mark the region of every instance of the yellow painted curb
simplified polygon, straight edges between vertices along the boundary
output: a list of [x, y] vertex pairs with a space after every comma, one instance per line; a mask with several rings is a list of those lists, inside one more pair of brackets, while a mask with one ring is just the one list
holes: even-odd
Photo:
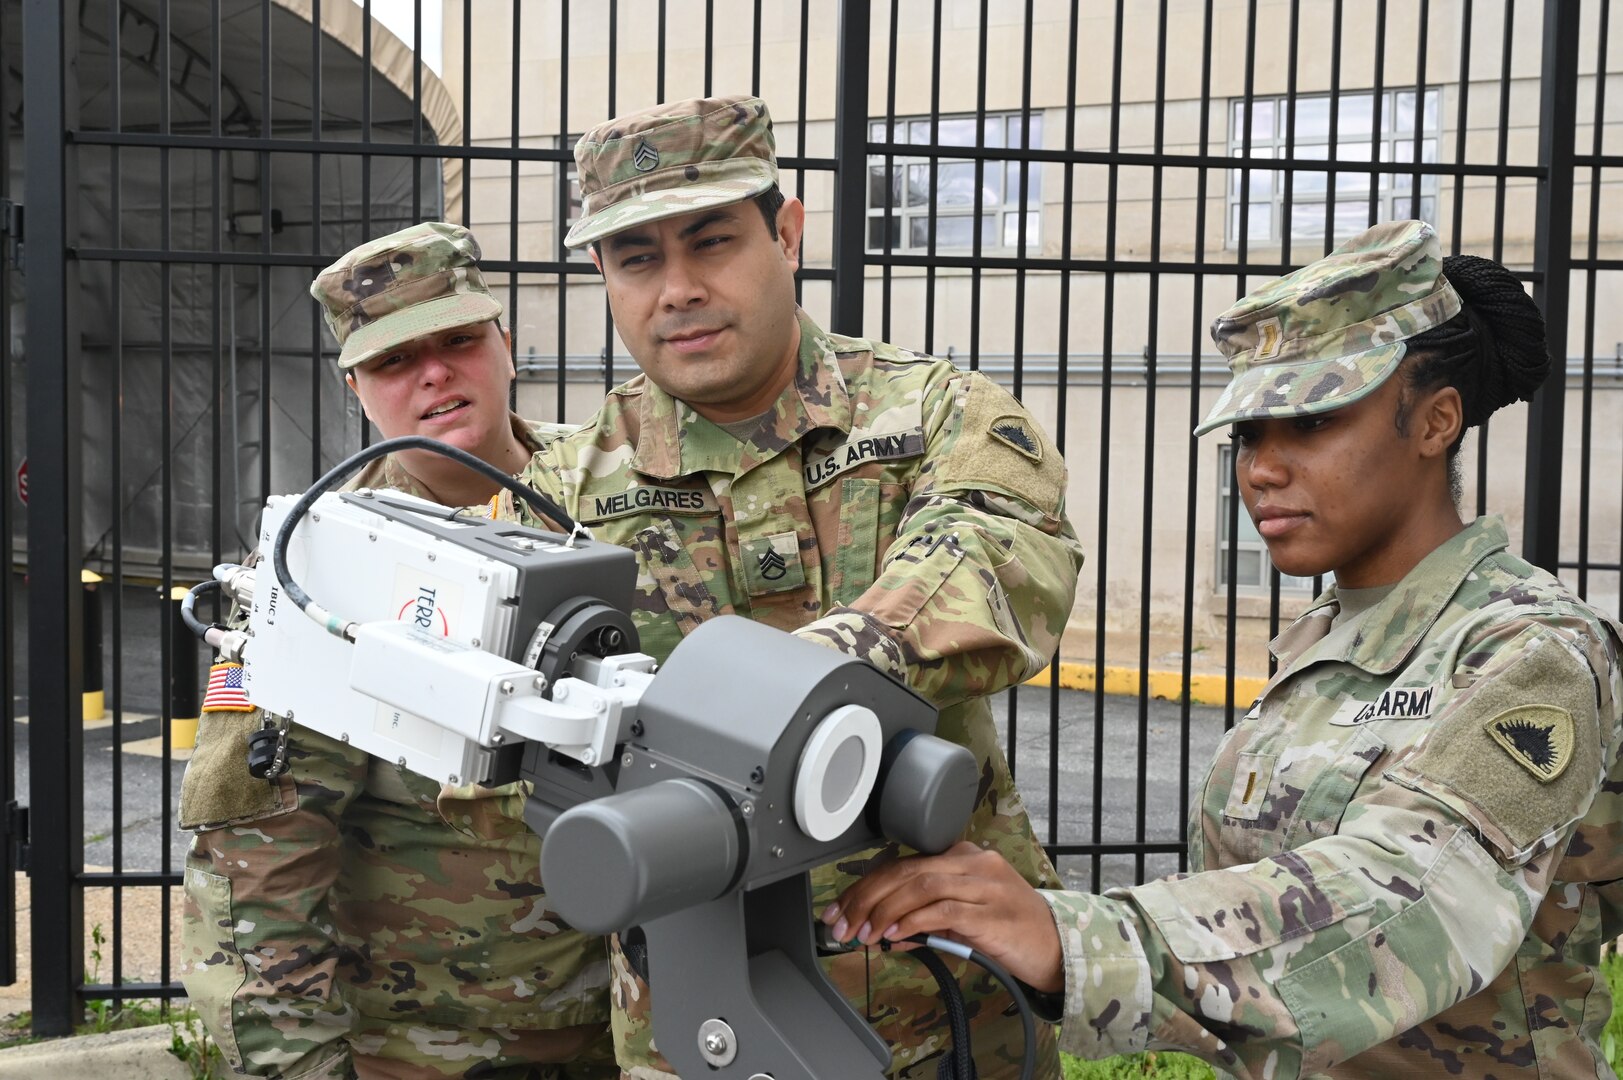
[[189, 750], [195, 747], [199, 719], [195, 718], [188, 719], [172, 718], [169, 744], [172, 750]]
[[[1229, 681], [1226, 676], [1218, 674], [1191, 674], [1188, 693], [1193, 704], [1224, 705]], [[1140, 691], [1141, 673], [1137, 668], [1106, 666], [1104, 670], [1103, 693], [1137, 697]], [[1095, 665], [1061, 661], [1059, 667], [1059, 684], [1062, 688], [1092, 692], [1099, 688]], [[1183, 700], [1183, 675], [1179, 672], [1151, 670], [1146, 677], [1149, 697], [1173, 701]], [[1235, 677], [1234, 682], [1234, 699], [1237, 704], [1248, 705], [1261, 694], [1268, 680], [1255, 677]], [[1046, 669], [1026, 684], [1046, 687], [1051, 679]]]
[[105, 716], [105, 694], [103, 690], [82, 692], [82, 711], [84, 720], [102, 720]]

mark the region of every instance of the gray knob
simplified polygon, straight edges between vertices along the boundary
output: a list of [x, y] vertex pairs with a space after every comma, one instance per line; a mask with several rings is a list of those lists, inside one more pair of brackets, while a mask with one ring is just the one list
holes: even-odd
[[589, 933], [612, 933], [717, 897], [725, 891], [745, 857], [739, 827], [728, 802], [716, 790], [703, 783], [683, 777], [581, 803], [559, 815], [547, 830], [542, 847], [542, 878], [550, 905], [574, 927]]
[[932, 735], [905, 732], [896, 739], [907, 739], [891, 757], [888, 771], [883, 775], [879, 806], [879, 823], [882, 834], [925, 853], [939, 853], [961, 837], [972, 811], [979, 778], [975, 759], [968, 749]]

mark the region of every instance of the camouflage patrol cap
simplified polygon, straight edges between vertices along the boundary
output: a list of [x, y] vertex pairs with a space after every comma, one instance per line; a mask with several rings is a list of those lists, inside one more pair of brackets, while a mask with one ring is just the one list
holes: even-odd
[[322, 305], [325, 319], [341, 347], [339, 368], [347, 370], [409, 340], [452, 328], [499, 319], [504, 308], [488, 291], [478, 265], [481, 250], [468, 229], [450, 223], [427, 222], [381, 237], [353, 249], [318, 275], [309, 291]]
[[1338, 247], [1327, 257], [1259, 287], [1214, 320], [1212, 338], [1229, 363], [1233, 377], [1204, 421], [1195, 430], [1196, 436], [1241, 420], [1289, 417], [1325, 412], [1351, 404], [1370, 394], [1399, 366], [1407, 351], [1407, 339], [1448, 322], [1461, 310], [1461, 298], [1443, 275], [1439, 240], [1431, 226], [1418, 220], [1380, 223]]
[[772, 124], [765, 103], [754, 96], [694, 99], [661, 105], [609, 121], [585, 134], [574, 147], [584, 213], [564, 239], [567, 247], [577, 248], [630, 227], [755, 197], [779, 181]]

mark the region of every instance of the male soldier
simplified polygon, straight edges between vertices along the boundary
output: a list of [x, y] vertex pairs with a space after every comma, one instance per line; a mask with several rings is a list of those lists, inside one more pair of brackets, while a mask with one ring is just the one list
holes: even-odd
[[[230, 1065], [239, 1072], [288, 1080], [438, 1080], [449, 1077], [597, 1080], [615, 1075], [606, 1021], [608, 968], [602, 941], [561, 927], [539, 889], [539, 842], [516, 818], [526, 793], [518, 785], [446, 787], [295, 724], [287, 734], [288, 770], [269, 784], [246, 773], [246, 738], [262, 721], [247, 700], [211, 694], [181, 791], [181, 827], [196, 829], [186, 868], [186, 989]], [[383, 437], [420, 433], [453, 444], [504, 470], [518, 471], [555, 431], [533, 429], [507, 409], [509, 386], [515, 375], [508, 334], [477, 266], [479, 248], [466, 229], [429, 222], [362, 245], [322, 272], [311, 287], [341, 348], [338, 365]], [[431, 452], [406, 451], [373, 462], [349, 485], [401, 490], [447, 505], [510, 514], [511, 499], [490, 480]]]
[[[584, 213], [565, 240], [572, 248], [589, 244], [606, 284], [617, 330], [644, 373], [612, 391], [598, 415], [579, 432], [548, 445], [524, 477], [604, 538], [636, 550], [642, 567], [634, 617], [643, 650], [662, 660], [698, 623], [722, 613], [741, 614], [867, 660], [904, 681], [942, 708], [939, 733], [968, 747], [980, 760], [982, 782], [966, 838], [1001, 851], [1033, 885], [1056, 881], [1000, 752], [986, 696], [1025, 679], [1045, 666], [1070, 612], [1082, 554], [1062, 509], [1066, 470], [1056, 448], [1017, 401], [985, 377], [880, 343], [831, 335], [796, 307], [794, 288], [805, 209], [779, 192], [770, 118], [756, 98], [724, 98], [666, 105], [611, 121], [584, 136], [576, 146]], [[834, 978], [893, 1048], [893, 1075], [932, 1077], [950, 1036], [933, 980], [914, 958], [857, 952], [833, 962]], [[649, 995], [635, 933], [612, 947], [615, 1048], [622, 1068], [640, 1080], [671, 1075], [651, 1036]], [[982, 1077], [1015, 1076], [1026, 1048], [1008, 998], [965, 964], [954, 971], [966, 990]], [[895, 846], [825, 868], [816, 879], [818, 904], [827, 902], [875, 860], [895, 858]], [[1041, 1029], [1038, 1076], [1059, 1075], [1052, 1034]]]

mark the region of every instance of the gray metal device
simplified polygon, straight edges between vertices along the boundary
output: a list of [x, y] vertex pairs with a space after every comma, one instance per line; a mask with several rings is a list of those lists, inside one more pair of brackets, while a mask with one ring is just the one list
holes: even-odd
[[623, 744], [614, 794], [583, 803], [553, 818], [548, 807], [542, 859], [550, 904], [574, 926], [592, 932], [622, 931], [639, 924], [646, 935], [655, 1032], [661, 1050], [685, 1076], [823, 1080], [883, 1075], [890, 1051], [829, 980], [816, 959], [809, 870], [889, 838], [927, 851], [939, 850], [963, 833], [979, 778], [970, 752], [933, 736], [937, 713], [926, 701], [867, 663], [741, 618], [725, 616], [705, 622], [675, 649], [638, 704], [641, 734]]

